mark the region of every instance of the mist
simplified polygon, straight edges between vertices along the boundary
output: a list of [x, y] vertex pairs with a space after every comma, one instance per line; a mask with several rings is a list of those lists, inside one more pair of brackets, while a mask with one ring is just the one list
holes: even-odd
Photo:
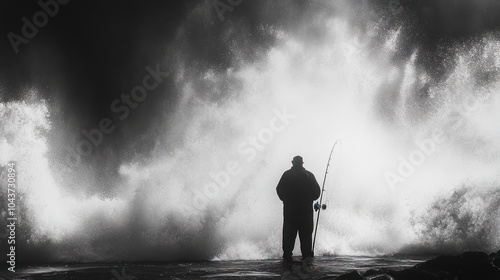
[[[19, 174], [20, 260], [27, 262], [56, 261], [105, 261], [224, 260], [277, 258], [280, 254], [282, 207], [274, 188], [294, 155], [302, 155], [307, 169], [322, 180], [331, 145], [339, 138], [343, 143], [333, 155], [324, 198], [329, 206], [322, 216], [316, 247], [316, 255], [373, 255], [459, 252], [465, 250], [493, 250], [499, 246], [498, 198], [500, 131], [494, 120], [500, 115], [498, 71], [500, 47], [493, 20], [475, 15], [483, 7], [481, 3], [471, 9], [458, 0], [450, 10], [423, 2], [371, 3], [364, 1], [294, 1], [289, 3], [245, 2], [226, 13], [223, 21], [211, 1], [189, 2], [174, 32], [156, 43], [157, 52], [143, 63], [132, 63], [133, 75], [111, 79], [109, 96], [80, 106], [79, 99], [93, 99], [94, 93], [76, 98], [55, 80], [55, 86], [43, 87], [27, 78], [16, 96], [7, 82], [1, 89], [0, 164], [16, 161]], [[143, 84], [147, 66], [169, 72], [123, 120], [112, 109], [113, 101]], [[102, 144], [92, 146], [90, 156], [82, 153], [83, 130], [97, 129], [106, 117], [115, 125], [115, 131], [103, 134]], [[466, 12], [464, 26], [456, 26], [455, 13]], [[434, 30], [424, 38], [414, 35], [423, 30]]]

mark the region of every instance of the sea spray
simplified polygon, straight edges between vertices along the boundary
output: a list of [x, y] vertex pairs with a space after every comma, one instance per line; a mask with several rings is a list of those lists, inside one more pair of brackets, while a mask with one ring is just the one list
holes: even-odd
[[[280, 255], [282, 206], [275, 192], [277, 181], [295, 154], [303, 155], [305, 167], [320, 178], [332, 139], [343, 138], [342, 162], [333, 154], [334, 171], [339, 170], [339, 180], [327, 179], [336, 185], [334, 194], [324, 193], [329, 208], [323, 213], [315, 254], [337, 254], [368, 255], [424, 251], [430, 247], [447, 252], [474, 249], [495, 250], [499, 227], [487, 213], [498, 203], [490, 198], [498, 181], [499, 130], [494, 120], [500, 115], [498, 73], [500, 48], [497, 39], [487, 37], [474, 43], [472, 47], [450, 47], [449, 71], [441, 78], [416, 63], [422, 51], [416, 48], [407, 57], [398, 53], [407, 29], [367, 21], [366, 26], [376, 25], [366, 37], [366, 29], [354, 21], [353, 10], [360, 9], [356, 5], [319, 2], [308, 7], [288, 7], [278, 14], [261, 7], [263, 20], [275, 17], [284, 24], [261, 26], [266, 39], [255, 52], [247, 53], [252, 32], [241, 22], [237, 31], [230, 21], [208, 25], [216, 15], [205, 11], [202, 4], [193, 10], [178, 33], [177, 41], [169, 46], [172, 76], [179, 95], [173, 107], [154, 120], [165, 130], [149, 134], [155, 144], [151, 153], [120, 160], [118, 172], [99, 180], [91, 161], [83, 163], [78, 172], [84, 179], [75, 180], [74, 171], [58, 161], [59, 144], [74, 145], [70, 137], [54, 140], [55, 136], [79, 130], [75, 123], [56, 126], [49, 121], [58, 115], [48, 115], [57, 108], [47, 101], [32, 102], [12, 101], [1, 103], [0, 161], [3, 168], [8, 161], [15, 160], [19, 167], [23, 223], [18, 242], [24, 245], [18, 255], [28, 261], [101, 261], [114, 260], [143, 261], [276, 258]], [[448, 135], [402, 183], [391, 187], [384, 177], [385, 172], [397, 169], [400, 157], [406, 157], [419, 148], [417, 142], [428, 138], [438, 128]], [[265, 145], [255, 146], [255, 156], [248, 160], [238, 152], [238, 147], [268, 127], [276, 109], [286, 108], [295, 117]], [[230, 49], [223, 66], [192, 61], [204, 52], [188, 47], [193, 29], [224, 34], [221, 38], [206, 37], [204, 43]], [[233, 160], [239, 163], [239, 173], [231, 177], [230, 183], [207, 196], [206, 204], [199, 209], [193, 205], [194, 195], [211, 183], [211, 175], [225, 169]], [[479, 96], [487, 105], [464, 111], [466, 101]], [[114, 184], [110, 195], [89, 191], [107, 187]], [[303, 15], [292, 22], [286, 19], [291, 14]], [[104, 161], [120, 158], [99, 157]], [[134, 147], [145, 145], [138, 140]], [[441, 220], [449, 224], [434, 224]]]

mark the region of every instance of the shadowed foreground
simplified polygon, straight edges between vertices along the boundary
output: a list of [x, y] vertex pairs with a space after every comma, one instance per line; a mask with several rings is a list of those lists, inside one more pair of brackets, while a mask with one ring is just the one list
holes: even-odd
[[291, 263], [286, 263], [281, 260], [229, 261], [183, 262], [151, 263], [100, 263], [78, 264], [55, 264], [25, 267], [14, 273], [6, 273], [4, 269], [0, 274], [0, 279], [34, 280], [41, 279], [59, 280], [64, 279], [105, 279], [118, 280], [181, 279], [326, 279], [349, 280], [489, 280], [500, 279], [500, 251], [496, 253], [468, 252], [458, 256], [441, 256], [434, 258], [426, 256], [354, 257], [332, 257], [328, 256], [318, 257], [311, 263], [301, 262], [296, 259]]
[[371, 269], [362, 274], [357, 270], [336, 278], [340, 280], [418, 280], [491, 280], [500, 279], [500, 250], [499, 252], [488, 254], [481, 252], [467, 252], [457, 256], [441, 256], [417, 265], [413, 267], [401, 270], [381, 269]]
[[33, 266], [8, 274], [2, 271], [0, 277], [12, 277], [18, 280], [29, 280], [48, 279], [52, 280], [71, 279], [103, 279], [130, 280], [135, 279], [139, 280], [160, 279], [335, 279], [340, 275], [355, 270], [365, 271], [371, 268], [381, 269], [385, 268], [399, 270], [410, 267], [429, 258], [404, 256], [382, 257], [332, 257], [326, 256], [317, 258], [310, 264], [300, 262], [297, 257], [293, 263], [284, 263], [281, 259], [271, 260], [239, 261], [178, 262], [156, 263], [102, 263], [80, 264], [57, 264]]

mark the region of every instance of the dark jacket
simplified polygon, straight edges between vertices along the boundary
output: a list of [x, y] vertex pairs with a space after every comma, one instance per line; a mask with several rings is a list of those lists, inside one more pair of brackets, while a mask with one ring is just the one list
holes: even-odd
[[286, 208], [297, 209], [312, 208], [313, 201], [319, 198], [321, 190], [317, 181], [313, 174], [302, 167], [293, 166], [292, 168], [284, 172], [280, 180], [276, 189], [279, 197], [284, 203], [285, 210]]

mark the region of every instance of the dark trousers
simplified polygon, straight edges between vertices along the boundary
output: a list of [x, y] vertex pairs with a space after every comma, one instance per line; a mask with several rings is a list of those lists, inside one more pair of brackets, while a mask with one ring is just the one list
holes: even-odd
[[309, 208], [301, 209], [284, 209], [283, 239], [283, 258], [291, 258], [295, 243], [296, 236], [298, 231], [299, 236], [302, 256], [304, 258], [313, 257], [312, 246], [313, 220], [313, 211], [311, 206], [307, 207]]

